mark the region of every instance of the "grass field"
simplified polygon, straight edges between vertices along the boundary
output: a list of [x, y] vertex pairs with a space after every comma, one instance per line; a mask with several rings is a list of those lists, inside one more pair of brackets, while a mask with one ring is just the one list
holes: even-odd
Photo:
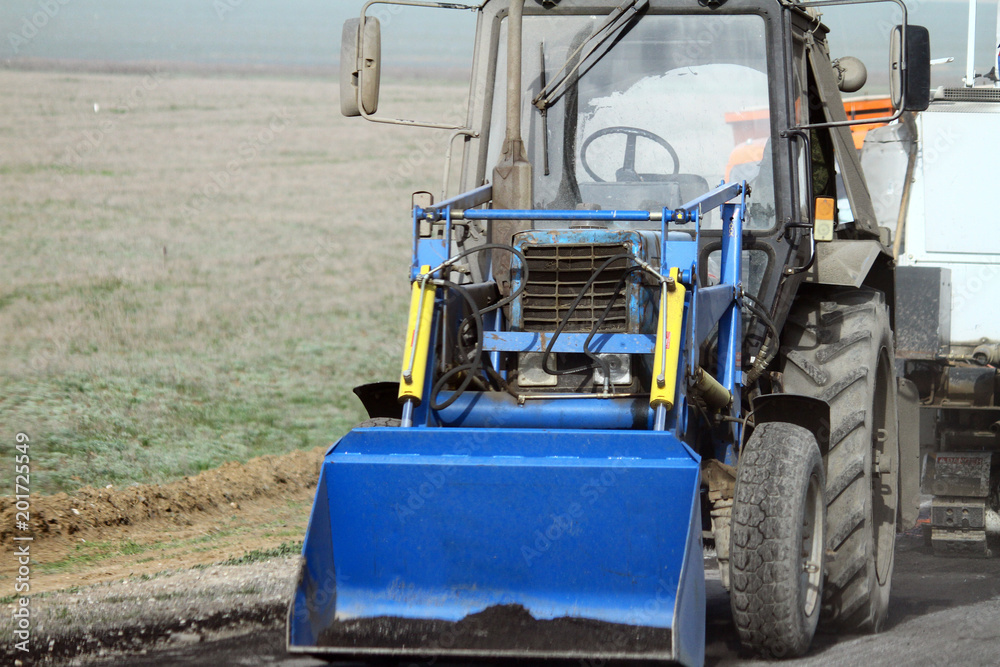
[[[31, 435], [32, 493], [49, 493], [83, 486], [165, 481], [234, 460], [326, 444], [366, 416], [351, 390], [355, 384], [396, 376], [405, 320], [410, 235], [409, 196], [415, 189], [439, 190], [446, 135], [341, 118], [335, 80], [203, 77], [165, 72], [127, 75], [0, 71], [0, 255], [0, 437], [11, 443], [19, 430]], [[459, 106], [467, 91], [456, 83], [391, 91], [418, 118]]]

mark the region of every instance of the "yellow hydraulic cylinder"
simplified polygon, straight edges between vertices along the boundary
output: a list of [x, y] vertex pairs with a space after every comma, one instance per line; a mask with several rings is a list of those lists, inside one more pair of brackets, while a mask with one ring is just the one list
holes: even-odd
[[406, 340], [400, 382], [399, 397], [400, 403], [412, 400], [418, 405], [422, 399], [428, 361], [429, 346], [434, 312], [435, 287], [422, 279], [430, 272], [430, 266], [422, 266], [420, 276], [413, 283]]
[[679, 281], [679, 269], [672, 268], [669, 275], [671, 281], [662, 285], [661, 297], [650, 401], [650, 405], [655, 408], [662, 406], [668, 410], [672, 409], [675, 402], [681, 338], [683, 324], [685, 288]]

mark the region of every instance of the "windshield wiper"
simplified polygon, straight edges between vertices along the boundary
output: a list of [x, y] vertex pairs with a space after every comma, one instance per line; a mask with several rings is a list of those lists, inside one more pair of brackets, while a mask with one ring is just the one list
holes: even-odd
[[[610, 13], [602, 23], [568, 58], [553, 80], [549, 84], [544, 86], [531, 103], [544, 113], [553, 103], [567, 81], [578, 72], [583, 63], [604, 43], [623, 28], [630, 25], [649, 4], [649, 0], [627, 0]], [[582, 57], [578, 57], [589, 44], [590, 47]], [[570, 68], [575, 59], [576, 64]]]
[[[544, 175], [549, 176], [551, 172], [550, 168], [549, 151], [548, 120], [547, 107], [540, 108], [542, 123], [542, 133], [544, 164]], [[543, 40], [539, 45], [540, 55], [540, 85], [543, 92], [547, 84], [546, 62], [545, 55], [545, 45]]]

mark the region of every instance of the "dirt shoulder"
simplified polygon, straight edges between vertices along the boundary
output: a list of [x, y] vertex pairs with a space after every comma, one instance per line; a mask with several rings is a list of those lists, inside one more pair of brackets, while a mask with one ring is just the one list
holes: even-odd
[[85, 488], [75, 493], [31, 498], [30, 531], [16, 531], [16, 508], [12, 497], [0, 498], [0, 597], [12, 595], [18, 564], [13, 552], [16, 536], [31, 536], [30, 594], [34, 594], [218, 562], [256, 550], [266, 550], [303, 538], [323, 452], [322, 448], [276, 456], [266, 456], [243, 463], [234, 463], [168, 484], [99, 489]]
[[[284, 614], [294, 577], [297, 552], [306, 528], [323, 452], [321, 448], [233, 463], [170, 484], [98, 489], [86, 488], [75, 493], [31, 498], [30, 531], [17, 531], [13, 498], [0, 498], [0, 598], [5, 612], [0, 617], [0, 663], [60, 663], [74, 656], [136, 649], [162, 641], [200, 641], [209, 633], [248, 624], [273, 624]], [[25, 656], [13, 648], [13, 614], [21, 593], [15, 594], [18, 564], [14, 544], [30, 546], [31, 655]], [[33, 541], [15, 543], [14, 536], [31, 536]]]

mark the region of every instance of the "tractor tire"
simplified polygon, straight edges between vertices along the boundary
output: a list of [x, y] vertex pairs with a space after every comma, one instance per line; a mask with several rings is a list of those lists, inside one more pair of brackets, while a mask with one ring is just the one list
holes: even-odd
[[878, 632], [886, 621], [893, 568], [898, 500], [899, 449], [898, 445], [893, 341], [888, 308], [883, 293], [870, 289], [835, 288], [803, 294], [793, 307], [783, 334], [783, 380], [785, 392], [813, 396], [827, 401], [830, 407], [829, 450], [825, 452], [827, 516], [827, 567], [820, 624], [821, 628], [849, 632]]
[[808, 650], [819, 620], [825, 547], [824, 533], [825, 485], [823, 461], [814, 435], [802, 426], [773, 421], [757, 427], [740, 454], [734, 497], [730, 560], [731, 604], [734, 620], [743, 648], [764, 658], [790, 658], [800, 656]]

